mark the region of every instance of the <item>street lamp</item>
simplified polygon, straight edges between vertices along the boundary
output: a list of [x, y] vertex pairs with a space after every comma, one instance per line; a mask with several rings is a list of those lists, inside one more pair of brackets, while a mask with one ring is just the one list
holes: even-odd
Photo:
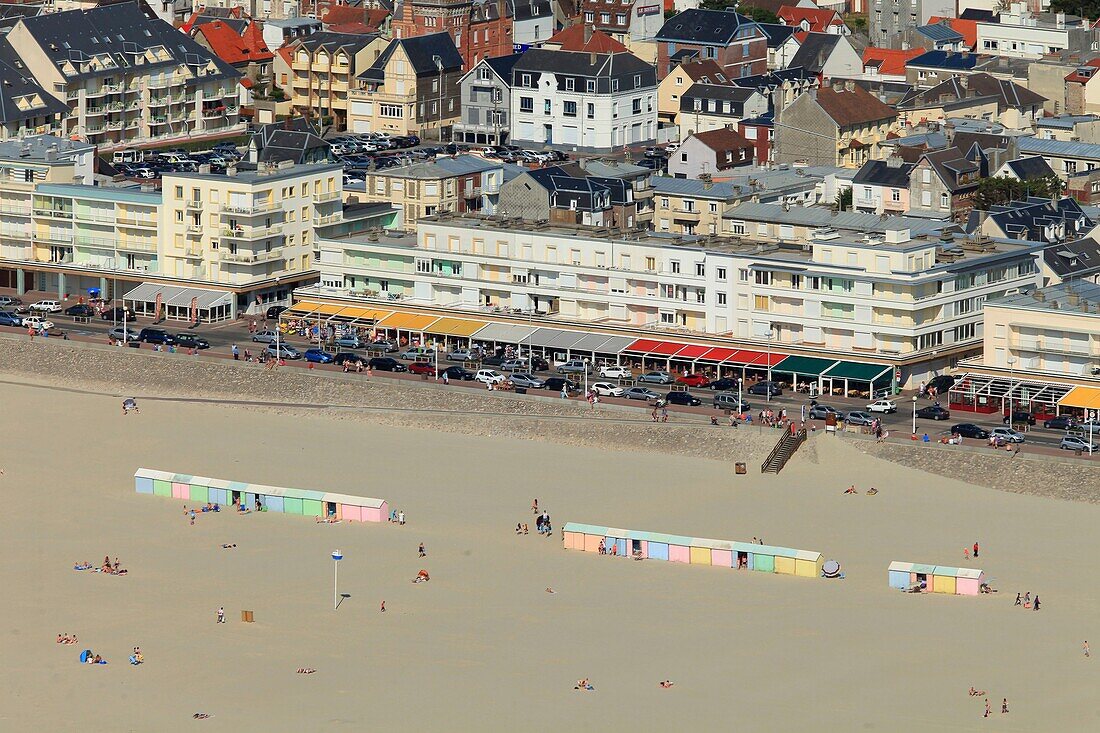
[[444, 68], [441, 56], [437, 55], [433, 55], [432, 60], [438, 71], [439, 76], [438, 81], [439, 85], [438, 96], [438, 108], [437, 125], [438, 141], [442, 143], [443, 95], [443, 76]]
[[[1010, 428], [1013, 424], [1013, 408], [1012, 395], [1014, 388], [1014, 365], [1016, 362], [1016, 358], [1009, 356], [1006, 361], [1010, 369], [1010, 382], [1008, 390], [1008, 422]], [[1002, 412], [1004, 409], [1004, 404], [1002, 404]]]
[[912, 433], [915, 437], [916, 433], [916, 424], [917, 402], [917, 397], [915, 394], [912, 398]]
[[772, 385], [771, 358], [771, 342], [775, 335], [773, 330], [769, 328], [765, 335], [767, 340], [767, 382], [765, 390], [766, 396], [766, 402], [770, 402]]
[[336, 610], [339, 602], [338, 587], [338, 562], [344, 558], [340, 550], [336, 550], [331, 553], [332, 558], [334, 561], [334, 610]]

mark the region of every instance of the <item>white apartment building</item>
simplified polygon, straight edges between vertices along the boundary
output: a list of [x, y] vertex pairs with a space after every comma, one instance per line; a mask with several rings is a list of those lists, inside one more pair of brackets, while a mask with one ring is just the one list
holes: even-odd
[[629, 53], [602, 54], [532, 49], [523, 55], [511, 69], [511, 142], [520, 145], [553, 145], [569, 149], [610, 152], [623, 146], [647, 143], [655, 141], [657, 125], [657, 87], [654, 67]]
[[488, 218], [423, 218], [415, 235], [318, 240], [322, 286], [334, 293], [456, 308], [499, 308], [542, 313], [581, 323], [678, 330], [687, 333], [763, 341], [770, 336], [775, 345], [848, 352], [868, 357], [897, 359], [971, 352], [980, 346], [983, 300], [1016, 287], [1037, 285], [1039, 243], [985, 241], [943, 241], [937, 236], [911, 237], [908, 230], [892, 230], [871, 238], [859, 232], [825, 232], [803, 244], [759, 244], [721, 237], [702, 238], [647, 234], [617, 239], [609, 231], [539, 224], [521, 229]]
[[1086, 51], [1090, 49], [1091, 33], [1088, 22], [1073, 16], [1068, 17], [1063, 13], [1035, 13], [1029, 10], [1027, 3], [1014, 2], [1001, 12], [997, 21], [977, 22], [977, 53], [1010, 57], [1038, 59], [1049, 53], [1056, 53], [1063, 50]]

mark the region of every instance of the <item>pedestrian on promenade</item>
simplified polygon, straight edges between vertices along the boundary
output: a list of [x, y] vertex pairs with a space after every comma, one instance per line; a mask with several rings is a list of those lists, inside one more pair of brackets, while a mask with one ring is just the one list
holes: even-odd
[[987, 697], [985, 700], [985, 712], [983, 717], [988, 718], [991, 714], [991, 710], [990, 703]]
[[1033, 609], [1036, 611], [1040, 610], [1040, 600], [1038, 596], [1039, 595], [1036, 595], [1033, 602]]
[[381, 600], [380, 612], [384, 612], [386, 611], [385, 604], [385, 600]]
[[237, 344], [232, 344], [232, 355], [234, 361], [239, 360], [239, 350]]
[[418, 548], [419, 556], [420, 558], [424, 558], [426, 555], [425, 546], [423, 542], [422, 541], [419, 545], [419, 550]]
[[1019, 607], [1022, 603], [1022, 601], [1021, 595], [1018, 591], [1014, 605]]
[[223, 607], [219, 607], [217, 610], [217, 619], [216, 623], [221, 624], [225, 624], [225, 613]]
[[663, 404], [661, 410], [661, 421], [667, 424], [668, 420], [668, 414], [669, 416], [667, 404]]
[[974, 558], [978, 558], [979, 554], [979, 545], [976, 541], [973, 545], [973, 556]]
[[1003, 698], [1001, 710], [1002, 714], [1007, 714], [1009, 712], [1007, 702], [1007, 698]]
[[405, 523], [405, 515], [403, 511], [398, 512], [398, 521], [399, 525], [404, 525]]
[[1091, 656], [1088, 642], [1085, 639], [1083, 647], [1084, 655], [1087, 659]]

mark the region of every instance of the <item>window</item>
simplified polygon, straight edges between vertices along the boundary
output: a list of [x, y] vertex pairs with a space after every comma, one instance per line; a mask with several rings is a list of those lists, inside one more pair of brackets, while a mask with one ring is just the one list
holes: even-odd
[[642, 78], [640, 74], [634, 76], [634, 88], [637, 89], [642, 86]]
[[679, 274], [681, 270], [680, 267], [680, 262], [673, 259], [670, 263], [670, 271], [674, 274]]
[[917, 349], [920, 350], [928, 349], [942, 346], [942, 332], [937, 331], [932, 333], [925, 334], [918, 336], [917, 343]]
[[670, 201], [668, 197], [661, 197], [660, 204], [662, 208], [667, 210], [670, 205]]
[[520, 112], [526, 112], [528, 113], [533, 112], [533, 97], [520, 97]]
[[945, 209], [949, 208], [950, 202], [950, 197], [948, 193], [945, 192], [940, 194], [940, 208]]
[[606, 24], [610, 23], [610, 13], [605, 12], [600, 14], [600, 22]]
[[618, 25], [626, 25], [626, 14], [616, 14], [615, 19], [615, 23]]
[[755, 277], [755, 283], [758, 285], [770, 285], [772, 273], [769, 271], [757, 271], [754, 273]]
[[403, 109], [401, 105], [389, 104], [383, 104], [379, 103], [379, 116], [385, 118], [401, 118], [403, 115]]
[[680, 153], [681, 161], [685, 163], [688, 162], [688, 154], [686, 153]]
[[682, 199], [682, 205], [684, 212], [695, 212], [695, 203], [693, 199]]
[[584, 21], [587, 23], [594, 23], [594, 12], [586, 11], [584, 14]]
[[723, 267], [716, 268], [716, 279], [719, 281], [726, 281], [727, 277], [727, 269]]
[[748, 282], [749, 276], [749, 270], [743, 268], [739, 270], [739, 280], [742, 282]]
[[696, 263], [695, 268], [695, 272], [696, 276], [701, 277], [705, 276], [705, 263]]
[[586, 92], [591, 93], [596, 93], [596, 81], [592, 79], [586, 80]]
[[921, 191], [921, 206], [926, 208], [931, 206], [931, 192], [927, 191]]
[[654, 257], [645, 257], [645, 271], [656, 272], [656, 261]]
[[709, 212], [712, 213], [717, 213], [718, 209], [718, 206], [716, 202], [710, 202], [709, 205]]
[[765, 311], [770, 310], [770, 300], [768, 296], [756, 295], [754, 297], [754, 310]]
[[958, 342], [974, 338], [976, 334], [976, 323], [971, 323], [955, 327], [954, 332], [954, 341]]
[[619, 92], [619, 83], [618, 79], [612, 79], [611, 84], [611, 92]]
[[791, 288], [796, 290], [801, 289], [802, 285], [803, 276], [798, 274], [791, 274]]
[[931, 183], [931, 170], [925, 167], [922, 171], [922, 183], [927, 184]]
[[543, 101], [544, 115], [552, 115], [552, 103], [550, 99], [544, 99]]
[[526, 74], [521, 74], [521, 81], [520, 86], [525, 87], [532, 87], [532, 79], [530, 74]]
[[727, 297], [726, 293], [722, 292], [718, 292], [716, 295], [716, 301], [717, 305], [727, 305]]
[[567, 78], [565, 81], [565, 87], [566, 91], [575, 91], [575, 78]]
[[735, 235], [746, 235], [746, 227], [744, 222], [731, 222], [731, 233]]
[[594, 119], [595, 115], [595, 109], [593, 103], [587, 103], [586, 111], [586, 115], [588, 119]]
[[641, 104], [641, 98], [634, 98], [632, 101], [632, 114], [636, 115], [642, 113]]
[[1077, 161], [1067, 161], [1069, 160], [1063, 162], [1064, 168], [1065, 173], [1070, 174], [1075, 174], [1077, 171]]
[[477, 78], [481, 81], [490, 81], [492, 77], [492, 73], [490, 69], [486, 67], [482, 67], [478, 69], [478, 73]]
[[425, 27], [435, 27], [437, 24], [437, 18], [428, 16], [429, 17], [424, 17], [424, 23]]
[[901, 194], [899, 189], [891, 189], [891, 201], [895, 203], [900, 202]]

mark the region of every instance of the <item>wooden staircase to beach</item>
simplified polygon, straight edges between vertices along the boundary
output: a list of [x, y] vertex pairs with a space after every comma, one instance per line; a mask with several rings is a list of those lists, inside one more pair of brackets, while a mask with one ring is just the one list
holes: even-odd
[[786, 429], [761, 467], [761, 472], [778, 474], [797, 450], [806, 440], [807, 434], [805, 428], [793, 433]]

